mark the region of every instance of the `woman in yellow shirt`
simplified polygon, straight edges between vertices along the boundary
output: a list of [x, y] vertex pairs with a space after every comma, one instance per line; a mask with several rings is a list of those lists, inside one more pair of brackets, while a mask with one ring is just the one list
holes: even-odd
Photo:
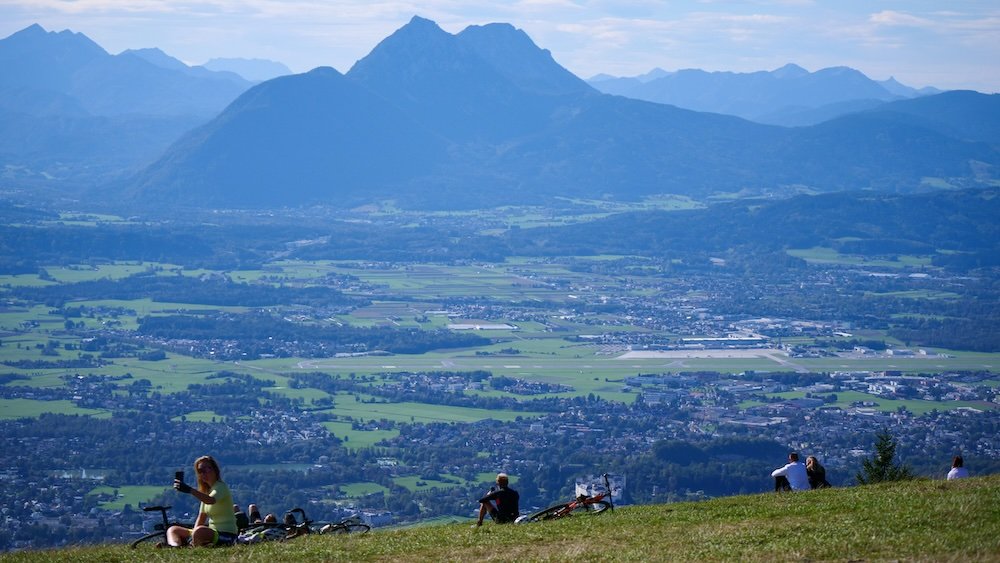
[[197, 488], [192, 488], [181, 480], [175, 478], [174, 487], [178, 492], [192, 495], [202, 503], [193, 529], [180, 526], [170, 526], [167, 535], [168, 544], [172, 546], [195, 545], [193, 546], [233, 545], [237, 537], [237, 526], [234, 512], [232, 495], [227, 485], [222, 481], [219, 466], [215, 459], [210, 456], [202, 456], [195, 461], [194, 466], [198, 483]]

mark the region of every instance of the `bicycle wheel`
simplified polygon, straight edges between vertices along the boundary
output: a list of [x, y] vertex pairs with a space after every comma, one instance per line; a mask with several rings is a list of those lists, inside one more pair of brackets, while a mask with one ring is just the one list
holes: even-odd
[[139, 538], [130, 543], [129, 546], [132, 550], [136, 548], [140, 545], [154, 545], [158, 542], [166, 543], [166, 535], [164, 531], [158, 531], [146, 535]]
[[558, 518], [565, 515], [566, 510], [570, 503], [564, 503], [555, 505], [530, 515], [527, 520], [529, 522], [538, 522]]
[[298, 536], [282, 524], [274, 523], [263, 523], [251, 526], [239, 535], [237, 543], [244, 544], [252, 544], [264, 542], [284, 541]]
[[361, 523], [341, 523], [339, 524], [333, 524], [322, 527], [319, 533], [326, 534], [340, 534], [363, 533], [367, 533], [371, 528], [369, 525]]
[[579, 503], [569, 514], [578, 515], [587, 514], [594, 515], [602, 513], [610, 508], [610, 503], [602, 500], [591, 503]]

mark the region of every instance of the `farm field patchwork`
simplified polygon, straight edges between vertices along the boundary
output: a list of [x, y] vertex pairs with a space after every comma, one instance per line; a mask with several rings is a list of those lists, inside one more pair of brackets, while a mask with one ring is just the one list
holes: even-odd
[[[937, 401], [888, 399], [871, 394], [854, 391], [839, 391], [827, 393], [815, 393], [814, 395], [821, 398], [831, 394], [836, 395], [837, 400], [826, 405], [845, 408], [858, 404], [870, 404], [873, 410], [885, 412], [896, 412], [901, 406], [918, 416], [935, 410], [944, 411], [962, 408], [967, 408], [979, 410], [1000, 409], [1000, 405], [978, 401]], [[791, 391], [767, 395], [774, 398], [789, 399], [805, 398], [805, 392]], [[738, 406], [743, 409], [765, 404], [757, 401], [745, 401]]]
[[322, 411], [353, 420], [376, 422], [382, 419], [397, 422], [409, 423], [414, 422], [424, 423], [437, 422], [476, 422], [489, 419], [501, 421], [510, 421], [519, 417], [530, 418], [541, 414], [529, 412], [492, 410], [408, 402], [387, 403], [355, 401], [352, 395], [337, 395], [342, 398], [333, 408]]

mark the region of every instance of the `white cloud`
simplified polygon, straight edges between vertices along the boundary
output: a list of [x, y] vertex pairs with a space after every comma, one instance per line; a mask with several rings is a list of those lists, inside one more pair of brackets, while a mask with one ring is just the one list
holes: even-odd
[[897, 11], [887, 10], [872, 14], [869, 18], [869, 22], [881, 26], [897, 26], [927, 28], [932, 28], [937, 24], [932, 20]]

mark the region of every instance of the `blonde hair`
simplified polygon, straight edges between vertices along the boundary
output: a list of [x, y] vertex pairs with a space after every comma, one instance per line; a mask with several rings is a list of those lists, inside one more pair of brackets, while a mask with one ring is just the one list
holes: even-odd
[[194, 465], [195, 473], [197, 477], [198, 489], [203, 492], [207, 493], [210, 492], [210, 487], [202, 478], [201, 474], [198, 470], [200, 464], [208, 465], [214, 472], [217, 480], [221, 480], [221, 473], [217, 461], [212, 457], [208, 455], [204, 455], [195, 460]]

